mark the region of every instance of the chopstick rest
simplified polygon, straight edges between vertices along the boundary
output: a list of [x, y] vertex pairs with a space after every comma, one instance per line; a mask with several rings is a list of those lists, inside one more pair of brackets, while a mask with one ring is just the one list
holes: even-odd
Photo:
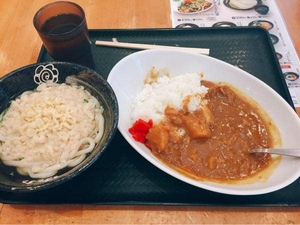
[[155, 45], [146, 44], [128, 43], [124, 42], [108, 41], [101, 41], [97, 40], [95, 43], [96, 45], [101, 46], [105, 46], [121, 48], [141, 49], [173, 49], [187, 51], [198, 53], [202, 54], [209, 55], [209, 49], [201, 48], [182, 47], [173, 46]]

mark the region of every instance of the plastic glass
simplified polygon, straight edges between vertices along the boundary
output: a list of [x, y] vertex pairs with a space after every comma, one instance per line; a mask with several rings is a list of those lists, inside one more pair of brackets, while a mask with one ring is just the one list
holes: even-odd
[[33, 19], [34, 26], [42, 40], [44, 46], [54, 60], [62, 61], [75, 62], [89, 66], [92, 64], [91, 46], [84, 10], [78, 5], [74, 3], [65, 1], [60, 1], [48, 4], [38, 10]]

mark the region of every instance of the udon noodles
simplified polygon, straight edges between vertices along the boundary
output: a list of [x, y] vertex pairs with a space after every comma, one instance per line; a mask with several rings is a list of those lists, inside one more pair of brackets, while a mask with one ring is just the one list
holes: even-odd
[[47, 178], [53, 176], [60, 170], [67, 167], [74, 167], [84, 160], [87, 154], [93, 150], [97, 142], [99, 142], [103, 135], [104, 126], [103, 109], [97, 99], [81, 86], [63, 84], [45, 83], [38, 86], [36, 90], [25, 92], [13, 101], [0, 122], [0, 157], [3, 164], [15, 167], [19, 174], [36, 178]]

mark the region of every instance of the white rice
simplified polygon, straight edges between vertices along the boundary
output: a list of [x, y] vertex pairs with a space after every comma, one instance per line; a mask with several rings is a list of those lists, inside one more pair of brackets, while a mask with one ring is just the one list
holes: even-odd
[[177, 110], [181, 110], [183, 106], [183, 102], [187, 97], [191, 98], [188, 104], [188, 111], [192, 112], [200, 108], [200, 106], [207, 103], [202, 99], [207, 92], [208, 88], [202, 85], [201, 84], [202, 74], [198, 73], [188, 73], [171, 78], [165, 75], [160, 77], [154, 82], [150, 84], [145, 84], [142, 90], [136, 96], [133, 100], [132, 105], [132, 120], [135, 121], [139, 119], [142, 119], [146, 121], [152, 119], [155, 124], [159, 123], [164, 117], [164, 113], [167, 106], [171, 107]]

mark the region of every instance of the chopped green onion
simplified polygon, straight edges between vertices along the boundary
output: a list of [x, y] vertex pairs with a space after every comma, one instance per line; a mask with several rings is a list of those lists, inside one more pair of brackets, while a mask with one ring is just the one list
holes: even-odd
[[4, 110], [0, 115], [0, 124], [3, 120], [5, 115], [8, 110], [8, 108]]

